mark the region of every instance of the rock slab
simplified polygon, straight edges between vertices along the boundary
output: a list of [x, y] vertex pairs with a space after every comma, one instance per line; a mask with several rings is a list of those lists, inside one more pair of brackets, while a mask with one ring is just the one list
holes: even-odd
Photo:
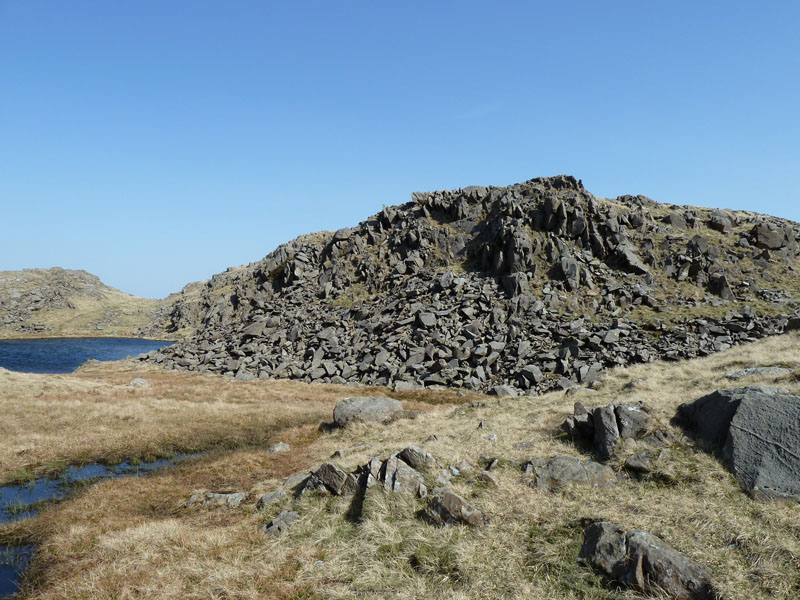
[[720, 447], [722, 460], [732, 471], [741, 487], [755, 499], [783, 499], [800, 501], [800, 396], [794, 396], [783, 390], [766, 386], [752, 386], [741, 388], [720, 390], [680, 407], [679, 414], [704, 442]]

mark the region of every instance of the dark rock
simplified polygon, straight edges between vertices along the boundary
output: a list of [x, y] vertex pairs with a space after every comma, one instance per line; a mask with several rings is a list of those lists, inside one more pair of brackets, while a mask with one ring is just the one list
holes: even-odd
[[741, 487], [753, 497], [760, 500], [774, 498], [800, 501], [800, 430], [800, 398], [780, 389], [763, 386], [752, 386], [743, 388], [720, 390], [680, 407], [679, 413], [706, 443], [721, 447], [721, 459], [732, 471]]
[[500, 397], [514, 397], [518, 395], [517, 389], [507, 385], [499, 385], [495, 386], [489, 390], [489, 394]]
[[627, 458], [625, 462], [625, 468], [628, 470], [639, 473], [650, 473], [652, 470], [650, 459], [652, 451], [646, 450], [632, 455]]
[[343, 470], [333, 463], [324, 463], [313, 473], [313, 477], [319, 480], [329, 491], [335, 495], [340, 495], [343, 491], [347, 478], [347, 474]]
[[422, 514], [425, 519], [434, 524], [441, 527], [462, 524], [475, 527], [488, 523], [488, 518], [484, 516], [482, 512], [468, 504], [465, 499], [458, 495], [448, 488], [436, 488], [433, 492], [428, 504]]
[[417, 321], [420, 326], [426, 328], [431, 328], [435, 327], [437, 322], [436, 317], [433, 313], [427, 312], [420, 312], [417, 316]]
[[614, 456], [617, 443], [620, 437], [614, 404], [603, 407], [595, 408], [593, 413], [594, 435], [594, 444], [596, 452], [599, 458], [604, 461], [608, 460]]
[[708, 227], [722, 233], [730, 233], [734, 224], [733, 220], [729, 214], [721, 211], [712, 211], [708, 224]]
[[779, 249], [785, 246], [787, 242], [784, 230], [768, 223], [760, 223], [751, 231], [755, 244], [758, 248], [771, 249]]
[[642, 531], [625, 531], [617, 525], [607, 522], [594, 522], [584, 529], [584, 539], [578, 560], [597, 569], [611, 579], [646, 594], [661, 592], [677, 600], [712, 600], [715, 596], [708, 569], [677, 551], [652, 534]]
[[616, 416], [619, 436], [624, 439], [632, 438], [638, 438], [646, 432], [649, 424], [650, 418], [643, 406], [635, 404], [619, 404], [614, 407], [614, 412]]
[[398, 457], [411, 467], [418, 470], [432, 468], [436, 466], [436, 461], [430, 453], [416, 446], [409, 446], [401, 451], [398, 455]]

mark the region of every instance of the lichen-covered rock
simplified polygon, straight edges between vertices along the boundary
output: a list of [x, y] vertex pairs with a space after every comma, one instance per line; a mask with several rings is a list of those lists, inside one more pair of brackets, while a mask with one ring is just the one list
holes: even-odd
[[256, 505], [256, 510], [263, 510], [269, 506], [277, 502], [284, 500], [287, 496], [286, 492], [281, 488], [263, 495], [259, 499]]
[[424, 483], [424, 477], [417, 471], [402, 460], [396, 455], [391, 455], [384, 463], [380, 472], [380, 477], [384, 484], [384, 489], [397, 493], [406, 493], [418, 495], [420, 497], [427, 495], [427, 489]]
[[394, 399], [382, 397], [354, 397], [341, 400], [335, 405], [333, 416], [335, 424], [340, 427], [346, 427], [352, 423], [363, 422], [388, 423], [400, 417], [403, 412], [403, 404]]
[[532, 486], [550, 491], [556, 490], [567, 485], [589, 485], [595, 487], [607, 487], [616, 484], [616, 475], [612, 468], [605, 465], [591, 461], [584, 462], [573, 456], [557, 456], [549, 459], [536, 459], [526, 464], [522, 469], [533, 472], [534, 478], [532, 482]]
[[193, 494], [185, 504], [187, 508], [197, 503], [206, 506], [227, 506], [233, 508], [239, 507], [249, 494], [245, 492], [223, 493], [205, 492]]

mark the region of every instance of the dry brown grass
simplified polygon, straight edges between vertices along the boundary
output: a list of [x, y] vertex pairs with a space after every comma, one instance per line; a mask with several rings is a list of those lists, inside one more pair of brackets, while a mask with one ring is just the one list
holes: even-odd
[[[336, 401], [359, 391], [351, 387], [302, 383], [293, 381], [243, 382], [224, 377], [163, 370], [129, 361], [85, 367], [71, 375], [42, 375], [15, 373], [0, 369], [0, 440], [0, 482], [29, 478], [47, 471], [56, 471], [66, 464], [168, 456], [177, 452], [194, 452], [217, 446], [228, 448], [264, 445], [286, 427], [329, 421]], [[143, 387], [129, 386], [134, 377], [144, 378], [148, 384]], [[415, 392], [408, 392], [403, 399], [413, 400]], [[456, 398], [454, 391], [445, 396]], [[419, 408], [414, 401], [408, 407]]]
[[[325, 420], [340, 388], [283, 383], [242, 383], [184, 374], [148, 374], [151, 395], [179, 395], [177, 382], [196, 391], [162, 401], [185, 415], [201, 408], [209, 421], [226, 413], [191, 398], [207, 384], [228, 408], [252, 419], [271, 402], [289, 419], [299, 414], [308, 416], [307, 424], [283, 429], [279, 435], [293, 446], [289, 454], [270, 455], [255, 446], [228, 453], [217, 451], [166, 472], [149, 477], [105, 482], [43, 512], [37, 519], [2, 528], [0, 539], [35, 539], [40, 545], [25, 598], [421, 598], [637, 598], [633, 592], [608, 590], [593, 573], [575, 564], [584, 521], [601, 518], [653, 532], [681, 551], [708, 565], [723, 599], [800, 597], [800, 507], [796, 504], [758, 504], [748, 498], [717, 460], [688, 443], [676, 442], [661, 477], [643, 481], [627, 480], [610, 489], [569, 488], [552, 494], [530, 488], [520, 470], [507, 466], [496, 471], [501, 485], [495, 490], [466, 477], [454, 482], [455, 489], [488, 514], [492, 523], [478, 530], [457, 527], [441, 530], [419, 521], [414, 514], [424, 503], [370, 489], [360, 520], [348, 518], [349, 498], [310, 497], [300, 503], [301, 520], [284, 536], [275, 540], [258, 533], [258, 526], [283, 508], [278, 505], [261, 514], [253, 509], [258, 495], [277, 486], [281, 477], [325, 461], [335, 449], [366, 444], [370, 447], [343, 457], [339, 464], [349, 470], [374, 455], [422, 442], [434, 432], [439, 439], [423, 445], [446, 465], [464, 459], [479, 465], [481, 455], [520, 460], [581, 452], [557, 432], [576, 398], [591, 406], [617, 401], [643, 401], [652, 406], [657, 427], [681, 433], [669, 423], [678, 405], [715, 389], [755, 383], [776, 384], [800, 395], [800, 335], [780, 336], [691, 362], [642, 365], [611, 371], [596, 393], [567, 396], [561, 393], [497, 401], [479, 397], [486, 405], [434, 406], [413, 420], [402, 420], [385, 427], [361, 427], [320, 435], [312, 422], [314, 413]], [[184, 500], [196, 489], [251, 491], [249, 501], [239, 509], [197, 507], [183, 509]], [[793, 369], [792, 375], [732, 382], [723, 377], [728, 370], [760, 365], [782, 365]], [[100, 379], [96, 373], [81, 373], [70, 383], [114, 397], [106, 388], [128, 382], [132, 373], [121, 370]], [[119, 395], [115, 405], [140, 404], [138, 393]], [[319, 402], [319, 413], [287, 405]], [[242, 398], [250, 385], [264, 396]], [[631, 392], [622, 389], [628, 382], [643, 379]], [[518, 442], [531, 442], [526, 448], [514, 448]], [[221, 431], [230, 426], [223, 417]]]

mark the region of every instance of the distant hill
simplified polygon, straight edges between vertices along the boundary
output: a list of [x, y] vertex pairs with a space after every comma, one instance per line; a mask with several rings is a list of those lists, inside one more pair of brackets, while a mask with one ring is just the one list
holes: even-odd
[[103, 284], [98, 277], [84, 271], [56, 268], [46, 269], [25, 269], [21, 271], [0, 271], [0, 338], [9, 338], [54, 336], [118, 336], [163, 337], [166, 332], [159, 324], [165, 311], [163, 301], [135, 297]]
[[473, 186], [456, 190], [412, 194], [412, 202], [384, 210], [352, 228], [303, 236], [276, 249], [261, 261], [227, 271], [170, 297], [163, 327], [186, 340], [149, 357], [167, 368], [228, 374], [243, 378], [289, 378], [323, 382], [392, 385], [398, 388], [439, 385], [454, 386], [505, 394], [590, 384], [601, 370], [614, 365], [700, 356], [786, 330], [800, 308], [800, 225], [757, 213], [660, 204], [644, 196], [594, 197], [572, 176], [537, 178], [507, 187]]

